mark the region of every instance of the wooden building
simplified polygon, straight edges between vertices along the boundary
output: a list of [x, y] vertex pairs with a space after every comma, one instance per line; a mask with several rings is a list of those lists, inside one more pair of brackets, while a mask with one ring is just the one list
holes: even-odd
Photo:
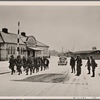
[[93, 59], [100, 60], [100, 50], [88, 50], [86, 51], [81, 51], [73, 52], [74, 57], [76, 57], [78, 55], [83, 59], [87, 59], [87, 57], [93, 56], [95, 58]]
[[[22, 58], [24, 56], [26, 57], [30, 55], [31, 56], [39, 57], [42, 56], [49, 56], [49, 52], [48, 50], [49, 46], [46, 45], [36, 40], [37, 39], [33, 36], [26, 36], [26, 33], [24, 32], [23, 31], [19, 37], [19, 50], [18, 52], [17, 50], [17, 39], [18, 35], [13, 33], [8, 32], [8, 29], [7, 28], [3, 28], [1, 32], [0, 33], [0, 60], [8, 60], [11, 55], [14, 55], [14, 57], [18, 57], [16, 56], [19, 54]], [[17, 51], [18, 53], [17, 55]]]

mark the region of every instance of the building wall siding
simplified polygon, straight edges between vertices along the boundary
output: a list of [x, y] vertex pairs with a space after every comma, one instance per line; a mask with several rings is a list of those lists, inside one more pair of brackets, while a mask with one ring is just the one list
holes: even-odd
[[[92, 54], [77, 54], [83, 59], [87, 59], [87, 57], [94, 56], [92, 57], [96, 60], [100, 60], [100, 54], [94, 53]], [[75, 57], [77, 56], [76, 54]]]
[[6, 46], [8, 45], [4, 44], [0, 44], [0, 57], [1, 55], [0, 60], [7, 60], [7, 51]]

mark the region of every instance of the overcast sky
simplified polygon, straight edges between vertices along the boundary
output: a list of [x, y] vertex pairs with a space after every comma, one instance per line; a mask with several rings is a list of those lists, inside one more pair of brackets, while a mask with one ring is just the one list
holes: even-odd
[[61, 51], [62, 46], [67, 52], [67, 50], [71, 50], [71, 52], [74, 48], [74, 51], [83, 50], [88, 50], [92, 49], [93, 46], [96, 46], [98, 50], [99, 48], [100, 50], [100, 7], [92, 6], [69, 6], [0, 6], [0, 30], [5, 27], [9, 29], [9, 32], [16, 33], [17, 35], [17, 28], [18, 30], [17, 23], [19, 20], [21, 24], [20, 27], [20, 31], [26, 32], [27, 35], [33, 35], [39, 41], [45, 44], [50, 46], [50, 49], [54, 49], [60, 51]]

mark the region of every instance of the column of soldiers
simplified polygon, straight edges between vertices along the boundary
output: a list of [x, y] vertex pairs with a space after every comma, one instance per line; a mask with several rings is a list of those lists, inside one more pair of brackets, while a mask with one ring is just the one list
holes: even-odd
[[[76, 59], [73, 57], [71, 57], [70, 62], [70, 64], [72, 71], [71, 73], [75, 73], [75, 63], [76, 65], [76, 73], [77, 71], [76, 76], [82, 75], [81, 74], [81, 72], [82, 60], [80, 56], [77, 56]], [[97, 64], [92, 56], [88, 57], [87, 58], [87, 62], [85, 66], [86, 67], [87, 65], [88, 73], [86, 74], [90, 74], [90, 71], [92, 67], [92, 76], [90, 77], [95, 77], [95, 69], [97, 66]]]
[[11, 74], [12, 76], [15, 72], [15, 67], [16, 65], [16, 69], [18, 73], [18, 75], [22, 74], [22, 68], [23, 66], [23, 71], [26, 71], [26, 75], [30, 74], [29, 73], [29, 71], [31, 76], [33, 72], [34, 73], [37, 72], [35, 73], [39, 72], [39, 68], [42, 72], [42, 70], [45, 70], [49, 68], [49, 61], [47, 57], [41, 57], [43, 58], [39, 57], [36, 57], [30, 56], [27, 58], [26, 58], [23, 56], [22, 60], [19, 54], [16, 59], [15, 57], [14, 59], [14, 57], [12, 54], [9, 61], [9, 67], [11, 70]]

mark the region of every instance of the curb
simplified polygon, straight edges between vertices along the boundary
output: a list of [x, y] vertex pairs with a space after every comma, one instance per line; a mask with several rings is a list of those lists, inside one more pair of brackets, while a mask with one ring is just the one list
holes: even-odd
[[1, 72], [0, 75], [3, 74], [11, 73], [9, 72], [11, 71], [7, 72]]

